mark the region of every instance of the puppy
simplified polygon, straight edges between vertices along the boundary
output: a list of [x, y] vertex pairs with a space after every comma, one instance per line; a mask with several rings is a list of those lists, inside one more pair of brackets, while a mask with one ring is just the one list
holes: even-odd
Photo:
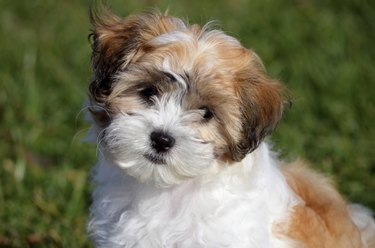
[[280, 247], [317, 247], [321, 248], [348, 247], [374, 247], [375, 225], [369, 210], [357, 205], [348, 205], [326, 178], [312, 171], [299, 162], [283, 167], [263, 139], [274, 129], [282, 115], [286, 100], [283, 85], [267, 75], [260, 59], [254, 52], [243, 47], [235, 38], [207, 26], [189, 25], [177, 18], [154, 12], [121, 18], [108, 11], [98, 14], [93, 10], [91, 17], [93, 25], [93, 55], [92, 60], [94, 77], [89, 89], [89, 107], [92, 120], [91, 137], [98, 142], [99, 160], [92, 172], [95, 186], [88, 230], [97, 247]]

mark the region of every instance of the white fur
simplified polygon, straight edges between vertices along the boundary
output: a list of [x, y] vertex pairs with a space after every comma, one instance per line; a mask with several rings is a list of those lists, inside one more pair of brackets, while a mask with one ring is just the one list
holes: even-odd
[[369, 244], [371, 239], [375, 236], [375, 223], [372, 215], [373, 215], [371, 211], [368, 209], [358, 204], [349, 204], [348, 207], [349, 212], [352, 219], [360, 231], [362, 236], [362, 241], [364, 248], [368, 248], [367, 244]]
[[[89, 229], [98, 247], [294, 247], [292, 241], [274, 235], [272, 231], [273, 225], [287, 219], [293, 206], [300, 202], [288, 186], [266, 144], [262, 144], [258, 149], [246, 157], [242, 162], [233, 165], [219, 164], [214, 160], [211, 166], [212, 172], [203, 176], [188, 180], [175, 186], [166, 188], [157, 188], [153, 184], [139, 182], [103, 156], [100, 156], [100, 160], [93, 171], [94, 180], [97, 187], [93, 195], [94, 200], [91, 210], [92, 214]], [[221, 166], [220, 170], [214, 169]]]
[[[143, 182], [150, 180], [158, 186], [163, 187], [179, 183], [183, 180], [204, 174], [206, 170], [212, 169], [213, 154], [211, 145], [200, 140], [198, 135], [190, 127], [194, 121], [200, 120], [200, 110], [183, 112], [177, 103], [180, 99], [177, 95], [163, 97], [161, 100], [155, 99], [156, 105], [148, 110], [136, 111], [129, 114], [123, 113], [115, 116], [110, 125], [106, 128], [103, 140], [104, 144], [101, 148], [102, 152], [111, 157], [112, 161], [120, 167], [126, 169], [127, 173], [132, 176]], [[155, 165], [144, 157], [145, 154], [153, 153], [150, 143], [150, 136], [151, 132], [157, 130], [162, 130], [171, 134], [176, 140], [176, 144], [165, 157], [166, 165]]]
[[194, 38], [190, 35], [185, 32], [181, 31], [173, 31], [175, 32], [166, 33], [158, 36], [153, 39], [152, 40], [151, 44], [157, 46], [175, 42], [177, 41], [194, 42]]

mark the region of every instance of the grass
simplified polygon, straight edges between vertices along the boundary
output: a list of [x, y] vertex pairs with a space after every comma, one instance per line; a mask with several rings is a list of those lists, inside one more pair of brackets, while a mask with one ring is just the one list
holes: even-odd
[[[85, 227], [90, 200], [88, 172], [95, 160], [95, 147], [81, 142], [88, 125], [83, 120], [82, 106], [90, 77], [90, 47], [87, 37], [90, 28], [88, 18], [89, 1], [55, 1], [51, 0], [19, 1], [4, 0], [0, 2], [0, 180], [0, 247], [92, 247], [85, 233]], [[375, 210], [375, 158], [373, 150], [375, 143], [374, 124], [375, 108], [375, 51], [372, 46], [375, 39], [375, 5], [370, 1], [318, 1], [300, 0], [296, 1], [258, 0], [178, 1], [127, 1], [113, 0], [108, 3], [119, 13], [124, 15], [153, 7], [164, 9], [169, 8], [169, 12], [194, 22], [202, 23], [214, 19], [220, 20], [222, 29], [241, 40], [244, 45], [257, 51], [272, 76], [285, 82], [293, 94], [294, 105], [286, 114], [271, 138], [285, 159], [304, 158], [316, 168], [335, 178], [341, 191], [352, 201], [361, 202]]]

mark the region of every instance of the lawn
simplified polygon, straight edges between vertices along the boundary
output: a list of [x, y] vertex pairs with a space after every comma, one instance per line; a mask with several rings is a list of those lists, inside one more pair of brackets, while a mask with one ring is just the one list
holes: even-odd
[[[82, 142], [88, 127], [83, 118], [85, 112], [82, 108], [91, 74], [88, 11], [89, 1], [20, 0], [16, 1], [2, 0], [0, 4], [0, 218], [0, 247], [92, 247], [86, 235], [85, 228], [90, 200], [89, 170], [96, 159], [96, 146]], [[285, 160], [303, 158], [314, 167], [335, 179], [339, 188], [349, 200], [364, 203], [375, 211], [375, 135], [374, 131], [375, 115], [375, 21], [375, 1], [349, 1], [298, 0], [292, 1], [262, 0], [158, 1], [146, 0], [140, 1], [108, 0], [115, 12], [124, 15], [156, 7], [195, 23], [204, 23], [210, 20], [219, 20], [221, 29], [241, 40], [244, 45], [257, 51], [270, 74], [287, 84], [293, 98], [293, 104], [270, 139]]]

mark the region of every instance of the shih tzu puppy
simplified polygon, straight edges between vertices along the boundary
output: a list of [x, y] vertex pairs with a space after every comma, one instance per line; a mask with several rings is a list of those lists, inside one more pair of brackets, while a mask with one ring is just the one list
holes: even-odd
[[207, 26], [190, 25], [177, 18], [154, 12], [121, 18], [108, 11], [97, 14], [94, 10], [92, 14], [93, 64], [94, 77], [89, 89], [89, 108], [92, 121], [91, 136], [96, 141], [99, 148], [99, 160], [92, 172], [95, 187], [88, 230], [97, 247], [236, 247], [256, 247], [263, 248], [302, 247], [319, 248], [374, 247], [375, 226], [370, 211], [358, 205], [347, 204], [327, 179], [304, 166], [300, 162], [283, 166], [263, 140], [276, 126], [282, 115], [285, 102], [284, 88], [279, 81], [269, 78], [260, 59], [254, 51], [244, 48], [237, 39]]

